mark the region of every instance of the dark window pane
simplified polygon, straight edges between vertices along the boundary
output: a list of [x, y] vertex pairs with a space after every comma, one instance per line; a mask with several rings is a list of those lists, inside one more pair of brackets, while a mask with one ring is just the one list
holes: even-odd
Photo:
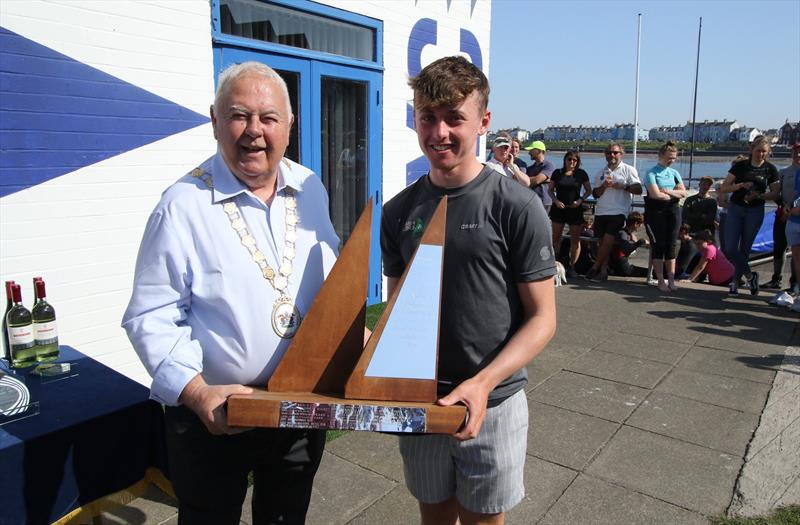
[[300, 120], [298, 116], [300, 112], [299, 104], [300, 76], [297, 72], [280, 70], [276, 70], [286, 83], [293, 114], [295, 115], [295, 119], [294, 124], [290, 133], [290, 139], [284, 156], [298, 163], [302, 163], [299, 153], [300, 139]]
[[256, 0], [220, 0], [221, 27], [222, 33], [241, 37], [371, 61], [375, 61], [375, 31], [370, 28]]
[[324, 76], [321, 80], [322, 164], [322, 179], [329, 193], [331, 218], [337, 233], [343, 243], [348, 239], [358, 217], [366, 204], [367, 194], [368, 162], [368, 144], [367, 140], [368, 128], [368, 94], [367, 83]]

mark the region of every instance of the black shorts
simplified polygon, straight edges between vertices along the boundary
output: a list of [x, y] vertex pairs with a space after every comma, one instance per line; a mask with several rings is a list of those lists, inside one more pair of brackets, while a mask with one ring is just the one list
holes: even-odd
[[606, 234], [613, 236], [616, 236], [618, 232], [624, 228], [626, 220], [626, 216], [621, 214], [619, 215], [605, 215], [595, 216], [594, 225], [594, 230], [595, 236], [599, 238]]
[[582, 207], [558, 209], [554, 204], [550, 209], [550, 213], [549, 215], [552, 222], [561, 224], [576, 225], [580, 225], [585, 223]]

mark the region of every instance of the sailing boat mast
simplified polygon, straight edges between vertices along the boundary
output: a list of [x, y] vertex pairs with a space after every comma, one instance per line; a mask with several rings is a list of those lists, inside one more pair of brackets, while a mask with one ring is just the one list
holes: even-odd
[[697, 96], [699, 72], [700, 47], [700, 43], [702, 27], [702, 17], [700, 17], [699, 22], [696, 64], [696, 69], [693, 102], [692, 125], [692, 129], [690, 153], [689, 170], [687, 188], [691, 187], [693, 162], [695, 143], [696, 114]]
[[637, 46], [636, 55], [636, 72], [635, 95], [634, 129], [633, 146], [633, 165], [636, 169], [638, 134], [638, 126], [639, 122], [638, 118], [639, 94], [639, 77], [640, 55], [641, 18], [643, 17], [639, 12], [638, 17]]

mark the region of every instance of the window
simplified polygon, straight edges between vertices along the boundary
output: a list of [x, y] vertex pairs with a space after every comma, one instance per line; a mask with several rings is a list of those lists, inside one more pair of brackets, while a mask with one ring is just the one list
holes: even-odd
[[325, 17], [279, 5], [253, 0], [220, 0], [221, 33], [225, 34], [304, 49], [329, 53], [346, 57], [370, 61], [376, 61], [375, 42], [376, 38], [375, 29]]

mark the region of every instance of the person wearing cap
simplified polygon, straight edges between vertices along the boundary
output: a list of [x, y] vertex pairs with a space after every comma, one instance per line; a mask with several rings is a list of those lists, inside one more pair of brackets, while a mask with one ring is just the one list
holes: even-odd
[[510, 177], [513, 177], [511, 146], [511, 137], [504, 133], [500, 133], [495, 139], [492, 145], [492, 158], [487, 161], [486, 165], [490, 167], [502, 175]]
[[521, 184], [528, 186], [529, 182], [524, 170], [520, 168], [516, 161], [517, 160], [513, 152], [513, 139], [505, 133], [501, 133], [495, 139], [492, 149], [493, 155], [491, 159], [486, 162], [486, 166], [490, 167], [502, 175], [512, 178]]
[[[775, 201], [778, 205], [773, 226], [773, 274], [771, 280], [761, 287], [781, 290], [783, 284], [782, 279], [784, 264], [784, 256], [788, 243], [786, 235], [788, 211], [797, 195], [794, 190], [796, 175], [800, 165], [797, 160], [797, 153], [800, 148], [800, 142], [796, 142], [792, 149], [792, 164], [779, 171], [780, 184], [778, 197]], [[789, 289], [794, 289], [797, 283], [796, 274], [792, 265]]]
[[546, 148], [545, 144], [538, 140], [533, 142], [525, 148], [528, 151], [533, 164], [527, 168], [526, 174], [526, 178], [521, 178], [520, 182], [533, 189], [540, 197], [545, 208], [549, 212], [552, 204], [552, 200], [548, 190], [549, 186], [549, 182], [555, 169], [555, 165], [545, 158]]

